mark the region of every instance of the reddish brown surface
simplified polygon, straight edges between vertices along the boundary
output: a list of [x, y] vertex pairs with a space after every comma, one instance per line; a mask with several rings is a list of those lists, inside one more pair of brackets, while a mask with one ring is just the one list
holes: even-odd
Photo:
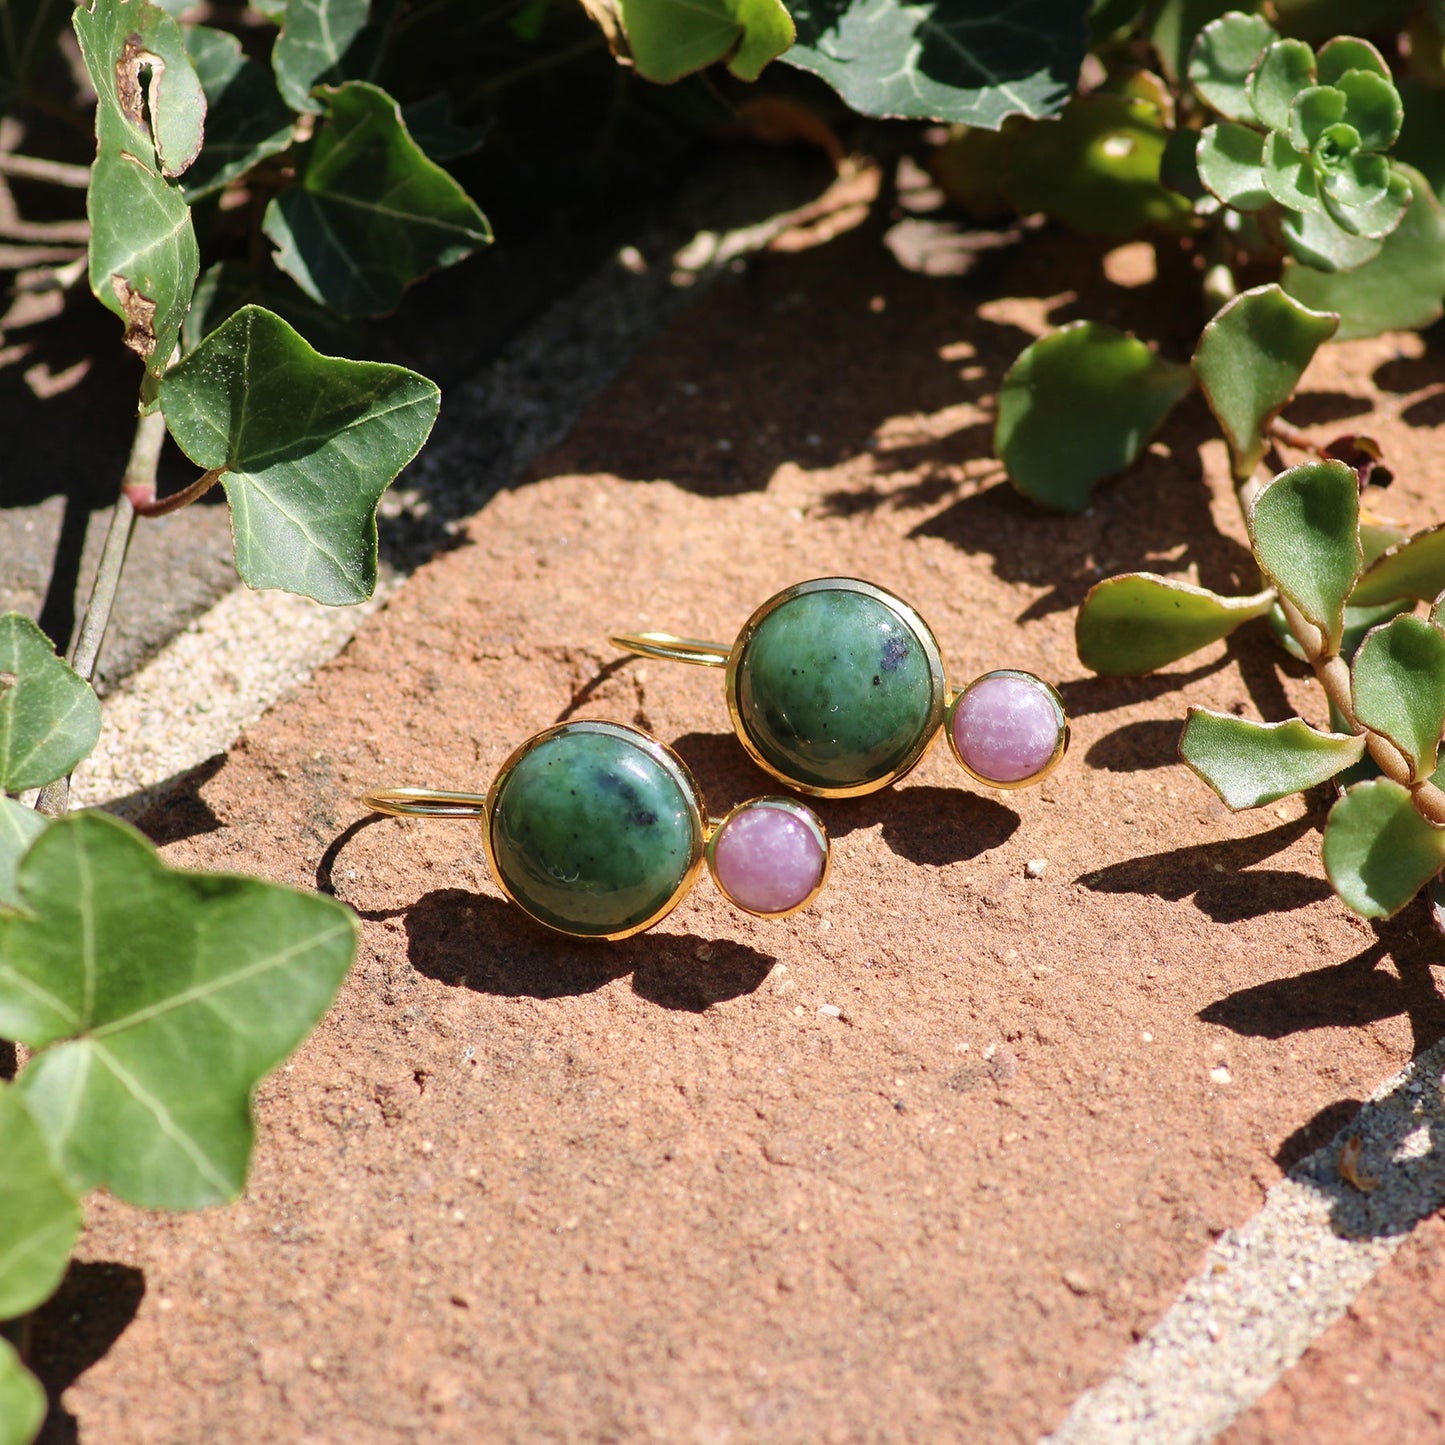
[[[499, 498], [308, 686], [259, 725], [216, 772], [154, 820], [173, 863], [258, 871], [308, 887], [328, 880], [367, 920], [357, 967], [320, 1031], [260, 1093], [260, 1140], [247, 1199], [231, 1210], [170, 1219], [96, 1200], [83, 1256], [111, 1264], [41, 1322], [61, 1382], [119, 1337], [63, 1396], [85, 1442], [520, 1440], [1026, 1440], [1052, 1425], [1162, 1311], [1219, 1230], [1248, 1218], [1285, 1163], [1322, 1141], [1364, 1093], [1445, 1028], [1422, 912], [1375, 931], [1346, 915], [1321, 879], [1316, 813], [1297, 800], [1236, 817], [1171, 759], [1187, 702], [1278, 716], [1312, 690], [1275, 681], [1274, 652], [1257, 633], [1161, 680], [1086, 678], [1072, 655], [1072, 606], [1099, 574], [1147, 565], [1229, 588], [1248, 576], [1219, 443], [1198, 401], [1184, 406], [1143, 463], [1078, 520], [1042, 516], [998, 481], [982, 399], [1044, 316], [1095, 314], [1148, 329], [1178, 303], [1160, 292], [1094, 284], [1088, 305], [1053, 298], [1094, 266], [1079, 244], [1042, 237], [977, 288], [906, 275], [862, 233], [817, 252], [771, 258], [720, 291], [649, 351], [532, 484]], [[649, 627], [728, 640], [756, 604], [786, 583], [838, 571], [893, 587], [931, 619], [958, 680], [995, 665], [1026, 666], [1060, 682], [1075, 721], [1072, 755], [1042, 788], [1002, 796], [971, 790], [941, 747], [897, 790], [824, 808], [836, 842], [833, 881], [809, 911], [772, 924], [733, 913], [705, 883], [655, 932], [609, 947], [558, 942], [499, 901], [471, 827], [413, 821], [358, 824], [360, 791], [384, 783], [479, 788], [517, 741], [568, 712], [640, 722], [680, 748], [717, 810], [767, 787], [726, 730], [720, 673], [645, 661], [613, 669], [608, 630]], [[1359, 411], [1440, 378], [1384, 340], [1332, 350], [1296, 411], [1305, 424]], [[1429, 431], [1375, 418], [1403, 473], [1390, 508], [1425, 521]]]
[[1374, 1439], [1397, 1445], [1436, 1445], [1445, 1438], [1445, 1219], [1437, 1215], [1419, 1226], [1391, 1263], [1365, 1290], [1356, 1303], [1238, 1424], [1221, 1438], [1220, 1445], [1336, 1445]]

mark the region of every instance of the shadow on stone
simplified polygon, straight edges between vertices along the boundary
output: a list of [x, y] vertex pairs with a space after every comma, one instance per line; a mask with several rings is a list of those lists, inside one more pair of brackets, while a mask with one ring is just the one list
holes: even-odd
[[1137, 772], [1170, 765], [1177, 761], [1177, 747], [1182, 725], [1181, 721], [1149, 719], [1127, 724], [1102, 737], [1092, 745], [1084, 756], [1085, 763], [1097, 769], [1114, 772]]
[[1282, 1141], [1273, 1156], [1281, 1170], [1288, 1172], [1295, 1168], [1300, 1162], [1326, 1145], [1355, 1120], [1362, 1107], [1361, 1101], [1353, 1098], [1336, 1101], [1326, 1106]]
[[222, 823], [200, 795], [201, 789], [214, 778], [224, 764], [226, 755], [219, 752], [205, 761], [154, 786], [131, 793], [106, 805], [106, 810], [134, 824], [159, 847], [221, 829]]
[[36, 1445], [80, 1445], [78, 1422], [60, 1403], [63, 1392], [108, 1352], [135, 1317], [146, 1291], [142, 1271], [121, 1263], [73, 1261], [56, 1293], [31, 1318], [29, 1364], [47, 1390], [51, 1410]]
[[1219, 923], [1295, 910], [1333, 895], [1325, 880], [1294, 872], [1251, 867], [1284, 850], [1316, 826], [1314, 818], [1307, 815], [1252, 837], [1202, 844], [1134, 858], [1080, 876], [1079, 881], [1094, 892], [1149, 894], [1177, 902], [1192, 897], [1197, 908]]
[[706, 940], [693, 935], [649, 932], [612, 943], [575, 940], [543, 930], [516, 907], [497, 899], [458, 889], [443, 889], [426, 894], [402, 914], [408, 935], [410, 962], [418, 971], [441, 982], [491, 994], [552, 999], [586, 994], [630, 973], [637, 995], [672, 1011], [700, 1012], [713, 1004], [754, 992], [768, 975], [776, 960], [752, 948], [730, 940]]

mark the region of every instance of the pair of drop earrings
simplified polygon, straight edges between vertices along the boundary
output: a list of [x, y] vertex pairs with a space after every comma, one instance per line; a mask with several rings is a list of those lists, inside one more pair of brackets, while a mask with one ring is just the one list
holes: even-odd
[[[768, 795], [741, 803], [721, 819], [709, 818], [698, 786], [678, 754], [638, 728], [616, 722], [583, 720], [558, 724], [526, 740], [507, 758], [484, 795], [404, 788], [368, 791], [361, 801], [385, 815], [480, 819], [489, 865], [505, 895], [538, 923], [573, 937], [621, 939], [655, 925], [683, 899], [706, 863], [719, 890], [738, 908], [758, 916], [782, 917], [808, 905], [825, 885], [830, 863], [829, 836], [813, 809], [794, 799]], [[886, 589], [856, 579], [831, 577], [795, 584], [756, 609], [731, 647], [651, 632], [613, 636], [613, 644], [641, 656], [725, 668], [728, 706], [736, 734], [753, 760], [779, 781], [804, 794], [826, 798], [859, 796], [888, 786], [911, 771], [942, 727], [957, 761], [978, 783], [1012, 789], [1038, 783], [1058, 765], [1068, 746], [1069, 722], [1058, 691], [1031, 673], [1008, 669], [987, 672], [959, 691], [949, 690], [938, 641], [917, 611]]]

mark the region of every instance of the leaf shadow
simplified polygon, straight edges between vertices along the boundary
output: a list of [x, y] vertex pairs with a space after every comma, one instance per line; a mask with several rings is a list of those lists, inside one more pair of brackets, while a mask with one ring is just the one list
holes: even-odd
[[1189, 846], [1123, 861], [1080, 876], [1078, 881], [1094, 892], [1144, 894], [1175, 901], [1191, 898], [1198, 909], [1216, 922], [1228, 923], [1297, 909], [1333, 896], [1326, 881], [1297, 872], [1253, 867], [1286, 848], [1317, 826], [1314, 818], [1308, 815], [1246, 838]]
[[58, 1290], [31, 1316], [29, 1364], [45, 1388], [51, 1408], [36, 1445], [80, 1445], [79, 1421], [61, 1404], [63, 1393], [89, 1369], [104, 1358], [136, 1316], [147, 1288], [142, 1271], [121, 1263], [72, 1260]]
[[1097, 740], [1085, 753], [1084, 760], [1088, 765], [1101, 770], [1115, 772], [1139, 772], [1169, 765], [1177, 761], [1177, 748], [1182, 726], [1178, 719], [1147, 719], [1125, 724]]

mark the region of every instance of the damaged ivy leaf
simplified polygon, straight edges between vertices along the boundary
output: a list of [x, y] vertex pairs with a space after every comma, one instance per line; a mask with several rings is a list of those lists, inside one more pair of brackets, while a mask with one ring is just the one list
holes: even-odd
[[97, 99], [97, 152], [86, 199], [90, 224], [89, 283], [97, 299], [125, 322], [124, 343], [145, 361], [149, 380], [144, 400], [173, 353], [198, 270], [198, 249], [188, 206], [174, 178], [186, 170], [201, 147], [206, 101], [177, 24], [164, 10], [143, 0], [93, 0], [93, 7], [77, 6], [72, 22]]

